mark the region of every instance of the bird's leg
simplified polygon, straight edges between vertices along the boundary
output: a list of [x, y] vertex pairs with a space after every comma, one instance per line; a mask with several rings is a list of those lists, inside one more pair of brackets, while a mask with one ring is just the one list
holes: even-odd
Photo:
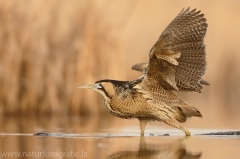
[[140, 135], [143, 136], [144, 136], [144, 132], [146, 124], [147, 124], [147, 120], [141, 119], [139, 119], [141, 132]]
[[185, 135], [187, 136], [191, 136], [191, 134], [188, 130], [184, 128], [179, 124], [177, 125], [170, 125], [173, 126], [183, 131], [184, 131]]
[[186, 128], [185, 130], [182, 126], [181, 130], [183, 130], [185, 132], [186, 136], [191, 136], [191, 134]]
[[191, 136], [191, 134], [187, 129], [183, 128], [177, 120], [173, 119], [169, 120], [161, 120], [164, 122], [169, 125], [179, 129], [183, 131], [184, 131], [186, 136]]
[[179, 125], [174, 126], [176, 125], [170, 125], [173, 126], [183, 131], [184, 131], [185, 135], [187, 136], [191, 136], [191, 134], [188, 130], [184, 128], [179, 124]]

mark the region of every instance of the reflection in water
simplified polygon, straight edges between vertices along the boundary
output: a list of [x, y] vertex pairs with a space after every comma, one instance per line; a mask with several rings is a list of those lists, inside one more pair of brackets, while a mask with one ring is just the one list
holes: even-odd
[[[80, 158], [95, 159], [104, 159], [139, 158], [148, 159], [146, 158], [183, 159], [195, 159], [199, 158], [203, 159], [216, 158], [220, 159], [231, 158], [240, 158], [240, 154], [239, 150], [240, 144], [240, 137], [236, 135], [234, 136], [223, 137], [205, 136], [204, 138], [201, 136], [194, 136], [187, 139], [176, 136], [147, 136], [144, 138], [139, 138], [138, 133], [122, 134], [113, 129], [111, 130], [106, 128], [120, 124], [113, 120], [109, 121], [104, 118], [100, 121], [96, 118], [88, 118], [86, 119], [82, 117], [76, 118], [70, 118], [61, 116], [51, 117], [25, 117], [19, 118], [11, 116], [7, 116], [7, 119], [0, 115], [0, 159], [1, 157], [1, 153], [32, 153], [53, 152], [59, 155], [64, 152], [73, 152], [78, 153], [83, 156], [87, 153], [87, 157], [82, 157]], [[37, 132], [47, 132], [53, 134], [50, 136], [33, 136], [33, 134]], [[42, 155], [40, 158], [46, 159], [53, 158], [61, 158], [57, 155], [49, 157]], [[9, 156], [8, 159], [19, 159], [23, 157]], [[119, 126], [117, 130], [126, 128]], [[62, 157], [67, 159], [74, 158], [72, 157]], [[24, 157], [27, 158], [34, 158], [33, 156], [31, 157]], [[208, 133], [212, 131], [204, 131]], [[106, 125], [106, 123], [111, 125]]]
[[148, 159], [156, 159], [160, 158], [169, 159], [198, 159], [200, 158], [202, 153], [201, 152], [193, 154], [193, 153], [187, 151], [185, 147], [182, 143], [182, 142], [184, 139], [184, 138], [172, 143], [162, 144], [156, 145], [158, 144], [152, 145], [147, 145], [144, 137], [141, 137], [140, 139], [140, 143], [139, 150], [137, 151], [120, 151], [113, 153], [112, 154], [108, 156], [108, 159]]

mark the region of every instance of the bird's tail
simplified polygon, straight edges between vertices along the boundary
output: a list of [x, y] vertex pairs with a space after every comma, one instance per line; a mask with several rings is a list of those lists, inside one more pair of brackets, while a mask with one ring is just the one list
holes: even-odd
[[185, 102], [186, 105], [182, 107], [181, 108], [181, 109], [185, 115], [186, 117], [190, 117], [194, 116], [198, 117], [202, 117], [202, 115], [198, 109], [186, 103]]

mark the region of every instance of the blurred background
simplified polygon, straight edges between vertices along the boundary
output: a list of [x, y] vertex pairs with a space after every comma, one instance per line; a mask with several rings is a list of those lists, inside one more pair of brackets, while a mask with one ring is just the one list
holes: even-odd
[[[20, 131], [27, 126], [31, 125], [39, 129], [35, 130], [24, 129], [23, 132], [39, 131], [44, 127], [53, 132], [63, 130], [58, 128], [68, 128], [75, 127], [76, 132], [84, 130], [89, 131], [96, 131], [96, 127], [109, 128], [119, 126], [134, 126], [138, 129], [138, 120], [122, 120], [108, 114], [104, 107], [102, 96], [90, 90], [78, 90], [77, 86], [93, 83], [98, 80], [103, 79], [132, 80], [138, 78], [141, 74], [130, 69], [132, 65], [141, 62], [147, 62], [149, 51], [165, 28], [183, 8], [191, 7], [191, 9], [196, 8], [204, 13], [209, 25], [205, 40], [207, 56], [207, 67], [206, 74], [203, 78], [212, 85], [205, 87], [202, 94], [192, 93], [183, 93], [179, 94], [183, 99], [200, 110], [203, 115], [203, 119], [193, 118], [187, 121], [184, 126], [189, 128], [204, 129], [239, 129], [240, 111], [240, 32], [240, 9], [240, 1], [234, 0], [227, 1], [221, 0], [203, 1], [199, 0], [165, 1], [152, 0], [148, 1], [126, 0], [121, 1], [111, 0], [102, 1], [92, 0], [87, 1], [79, 0], [72, 1], [56, 0], [23, 0], [19, 1], [11, 0], [6, 1], [0, 0], [0, 108], [1, 118], [0, 125], [1, 131]], [[155, 121], [152, 126], [169, 127], [164, 124]], [[18, 116], [25, 117], [19, 121]]]

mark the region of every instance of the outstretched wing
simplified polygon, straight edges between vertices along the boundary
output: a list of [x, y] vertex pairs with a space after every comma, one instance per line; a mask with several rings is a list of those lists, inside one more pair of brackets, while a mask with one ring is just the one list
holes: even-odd
[[[138, 63], [132, 66], [132, 70], [134, 70], [144, 73], [142, 74], [146, 74], [148, 67], [148, 63]], [[210, 85], [208, 82], [202, 79], [200, 80], [200, 84], [205, 85]]]
[[[152, 48], [149, 55], [149, 64], [141, 65], [137, 64], [133, 66], [133, 68], [147, 74], [148, 80], [152, 80], [159, 81], [162, 86], [166, 89], [169, 89], [183, 91], [190, 91], [201, 92], [202, 87], [201, 84], [208, 85], [208, 83], [200, 78], [205, 74], [206, 64], [206, 55], [205, 50], [204, 39], [207, 29], [207, 25], [205, 17], [204, 19], [204, 14], [200, 14], [200, 11], [192, 10], [191, 12], [189, 8], [185, 10], [183, 9], [171, 23], [167, 27], [161, 35], [157, 42]], [[142, 65], [144, 69], [140, 69]]]

